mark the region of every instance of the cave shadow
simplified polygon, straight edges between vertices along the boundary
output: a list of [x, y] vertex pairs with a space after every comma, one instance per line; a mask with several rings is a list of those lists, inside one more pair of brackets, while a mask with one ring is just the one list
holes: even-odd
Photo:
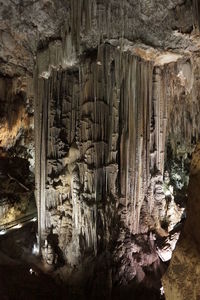
[[131, 283], [126, 287], [121, 287], [114, 289], [112, 293], [111, 300], [124, 300], [128, 299], [139, 300], [163, 300], [165, 299], [164, 295], [161, 295], [160, 291], [154, 288], [149, 288], [142, 284], [137, 284]]
[[57, 256], [57, 260], [55, 264], [56, 268], [57, 268], [61, 267], [65, 265], [65, 261], [62, 250], [60, 249], [59, 244], [59, 239], [58, 234], [54, 234], [51, 228], [51, 231], [47, 237], [47, 241], [48, 243], [52, 248], [54, 252]]

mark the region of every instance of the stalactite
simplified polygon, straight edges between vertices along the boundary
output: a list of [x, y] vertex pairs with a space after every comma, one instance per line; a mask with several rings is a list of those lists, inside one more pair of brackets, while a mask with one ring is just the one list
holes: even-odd
[[38, 79], [36, 76], [35, 85], [35, 122], [34, 120], [35, 126], [35, 162], [36, 160], [35, 167], [35, 194], [38, 212], [38, 233], [40, 248], [41, 246], [41, 242], [42, 236], [45, 232], [45, 217], [46, 213], [45, 206], [46, 201], [45, 197], [46, 179], [46, 152], [47, 130], [46, 132], [47, 120], [48, 120], [46, 115], [47, 111], [46, 105], [47, 97], [45, 93], [45, 83], [44, 79]]
[[[39, 78], [36, 71], [36, 133], [36, 194], [38, 201], [39, 218], [40, 230], [44, 233], [42, 239], [52, 230], [60, 238], [63, 252], [69, 264], [76, 264], [82, 253], [89, 248], [96, 255], [100, 246], [106, 249], [116, 236], [116, 232], [112, 232], [113, 222], [121, 222], [130, 234], [147, 233], [149, 229], [161, 230], [161, 223], [166, 217], [166, 200], [162, 188], [166, 147], [169, 139], [174, 152], [178, 151], [179, 141], [187, 147], [191, 146], [191, 140], [199, 126], [196, 117], [192, 119], [192, 114], [199, 114], [198, 96], [192, 94], [193, 77], [192, 62], [185, 58], [167, 53], [157, 58], [154, 54], [150, 56], [145, 56], [135, 48], [122, 48], [106, 44], [100, 44], [94, 57], [86, 55], [80, 63], [79, 68], [62, 69], [52, 68], [50, 75], [47, 79]], [[186, 125], [184, 120], [186, 116], [193, 121]], [[72, 251], [76, 244], [76, 252]], [[44, 143], [46, 135], [47, 144]], [[194, 101], [190, 101], [192, 95]]]
[[[45, 92], [38, 96], [36, 104], [36, 123], [37, 132], [42, 132], [42, 137], [36, 135], [36, 159], [40, 166], [37, 170], [36, 191], [41, 190], [37, 196], [39, 205], [37, 206], [42, 216], [46, 215], [44, 209], [56, 208], [57, 199], [61, 189], [58, 179], [58, 188], [52, 194], [52, 187], [56, 184], [55, 180], [46, 185], [46, 200], [44, 200], [44, 189], [45, 172], [47, 165], [56, 163], [52, 168], [48, 168], [47, 178], [51, 176], [52, 170], [57, 173], [63, 157], [67, 151], [60, 149], [60, 131], [65, 138], [64, 144], [70, 149], [73, 143], [78, 141], [80, 156], [78, 165], [79, 173], [79, 189], [83, 186], [83, 200], [91, 207], [88, 211], [86, 204], [84, 216], [80, 211], [81, 203], [79, 191], [73, 181], [68, 185], [72, 196], [73, 218], [76, 225], [71, 237], [82, 234], [88, 241], [88, 246], [93, 247], [95, 252], [97, 251], [97, 240], [98, 230], [104, 230], [97, 228], [96, 217], [101, 206], [106, 207], [112, 197], [126, 199], [126, 208], [127, 212], [126, 225], [134, 232], [138, 231], [140, 212], [145, 192], [148, 187], [149, 180], [148, 169], [148, 162], [146, 150], [148, 141], [146, 138], [148, 129], [148, 120], [150, 120], [150, 103], [152, 86], [152, 63], [144, 62], [138, 58], [127, 53], [120, 58], [119, 50], [107, 45], [99, 47], [97, 60], [87, 62], [80, 66], [80, 86], [74, 82], [74, 74], [70, 74], [72, 79], [63, 71], [53, 71], [45, 86], [37, 88]], [[66, 161], [67, 173], [69, 177], [74, 167], [69, 151]], [[117, 185], [118, 162], [117, 158], [120, 154], [121, 163], [119, 167], [121, 186], [119, 191]], [[47, 146], [46, 158], [44, 157], [45, 147], [42, 140], [46, 132]], [[80, 104], [75, 96], [74, 90], [80, 95]], [[39, 220], [43, 231], [46, 226]], [[39, 84], [44, 84], [44, 79], [39, 79]], [[50, 220], [46, 220], [45, 224], [51, 224]], [[120, 78], [121, 68], [124, 76]], [[114, 217], [116, 207], [112, 213]], [[121, 145], [118, 150], [119, 140]], [[66, 188], [61, 188], [64, 193]], [[119, 126], [122, 126], [119, 133]], [[42, 98], [47, 100], [38, 100]], [[82, 92], [78, 91], [79, 87]], [[76, 137], [80, 138], [76, 141]], [[113, 173], [115, 176], [113, 181]]]

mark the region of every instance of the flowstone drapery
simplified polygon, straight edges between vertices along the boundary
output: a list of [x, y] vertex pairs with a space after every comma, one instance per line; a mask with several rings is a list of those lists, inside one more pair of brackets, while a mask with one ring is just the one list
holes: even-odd
[[[194, 70], [189, 56], [147, 49], [143, 45], [133, 46], [113, 42], [100, 45], [91, 53], [85, 53], [80, 57], [80, 61], [65, 69], [55, 65], [64, 58], [58, 55], [58, 44], [53, 44], [44, 52], [38, 54], [37, 61], [47, 65], [48, 70], [38, 65], [35, 72], [35, 89], [36, 175], [36, 195], [38, 206], [39, 234], [43, 245], [49, 234], [57, 235], [59, 246], [67, 263], [76, 266], [88, 251], [96, 255], [103, 251], [115, 248], [116, 241], [123, 243], [127, 232], [132, 235], [145, 234], [153, 230], [163, 237], [167, 234], [166, 229], [162, 227], [165, 222], [172, 229], [174, 224], [180, 221], [183, 210], [179, 210], [174, 202], [170, 207], [163, 190], [163, 176], [165, 169], [166, 146], [170, 143], [175, 157], [178, 153], [180, 142], [189, 154], [192, 150], [191, 140], [198, 138], [199, 126], [197, 119], [199, 112], [199, 106], [195, 92]], [[176, 209], [176, 221], [172, 220], [173, 209]], [[45, 61], [45, 57], [51, 62], [50, 67]], [[114, 256], [119, 256], [116, 250]]]

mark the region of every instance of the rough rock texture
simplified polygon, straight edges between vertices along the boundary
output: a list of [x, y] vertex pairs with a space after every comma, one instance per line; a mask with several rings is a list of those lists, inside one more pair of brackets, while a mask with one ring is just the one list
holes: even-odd
[[[39, 1], [31, 0], [12, 0], [4, 1], [2, 0], [0, 8], [0, 29], [1, 49], [0, 53], [1, 63], [1, 73], [5, 73], [11, 75], [32, 72], [37, 48], [42, 48], [46, 46], [49, 41], [57, 39], [63, 40], [63, 48], [65, 48], [65, 36], [69, 42], [68, 35], [72, 34], [74, 47], [82, 50], [96, 47], [99, 43], [99, 41], [112, 38], [126, 38], [132, 41], [139, 39], [144, 43], [155, 46], [175, 49], [186, 48], [191, 45], [190, 39], [186, 33], [191, 33], [193, 24], [192, 13], [192, 0], [177, 0], [173, 1], [169, 0], [146, 1], [140, 0], [132, 1], [128, 0], [120, 1], [113, 0], [108, 2], [104, 0], [61, 0], [57, 1], [53, 0], [43, 0]], [[69, 48], [68, 41], [67, 48]]]
[[[64, 259], [69, 269], [83, 268], [87, 257], [97, 256], [96, 262], [98, 266], [98, 257], [108, 252], [105, 280], [110, 288], [114, 284], [127, 284], [132, 280], [136, 282], [147, 282], [148, 272], [151, 268], [162, 273], [162, 266], [159, 259], [160, 252], [156, 250], [155, 239], [151, 232], [155, 231], [158, 236], [164, 237], [181, 219], [183, 210], [177, 206], [172, 197], [165, 197], [163, 185], [164, 163], [167, 143], [169, 143], [175, 157], [180, 152], [180, 144], [186, 154], [191, 152], [193, 148], [191, 141], [198, 138], [199, 126], [198, 121], [199, 111], [197, 69], [189, 53], [176, 54], [168, 52], [158, 51], [152, 48], [128, 43], [122, 46], [116, 41], [99, 45], [97, 49], [91, 53], [85, 53], [78, 67], [74, 66], [66, 70], [55, 68], [55, 61], [62, 59], [62, 55], [51, 45], [45, 52], [51, 55], [38, 52], [38, 64], [35, 72], [36, 88], [35, 118], [36, 138], [36, 196], [38, 203], [39, 235], [44, 255], [49, 253], [48, 244], [55, 249], [55, 256]], [[41, 61], [48, 66], [49, 59], [54, 62], [54, 67], [45, 71], [41, 66]], [[57, 237], [56, 246], [50, 240], [49, 235]]]
[[193, 155], [191, 167], [190, 179], [189, 188], [189, 198], [187, 206], [187, 218], [180, 240], [179, 240], [171, 261], [170, 266], [166, 274], [164, 275], [163, 282], [166, 298], [170, 300], [182, 300], [189, 299], [194, 300], [199, 299], [200, 295], [199, 282], [200, 262], [199, 251], [199, 191], [200, 169], [200, 148], [199, 143]]
[[[121, 285], [135, 287], [139, 284], [143, 287], [159, 291], [160, 277], [164, 270], [161, 260], [169, 260], [177, 236], [173, 230], [183, 217], [185, 196], [180, 201], [180, 195], [187, 185], [187, 168], [194, 145], [199, 137], [200, 90], [199, 73], [199, 1], [184, 0], [168, 1], [130, 0], [118, 1], [93, 0], [25, 1], [9, 0], [1, 2], [0, 37], [2, 42], [0, 52], [2, 81], [4, 86], [24, 76], [35, 77], [26, 86], [26, 95], [34, 85], [35, 170], [36, 189], [35, 193], [38, 211], [38, 236], [42, 254], [47, 263], [56, 265], [58, 276], [75, 288], [75, 294], [88, 295], [88, 299], [99, 299], [111, 297], [112, 289]], [[9, 145], [13, 145], [14, 153], [18, 150], [15, 132], [26, 132], [27, 103], [21, 106], [18, 99], [16, 108], [17, 114], [11, 119], [12, 129], [4, 121], [2, 136], [5, 129], [9, 134]], [[31, 144], [27, 142], [23, 153], [27, 153]], [[164, 255], [166, 242], [170, 255]], [[28, 113], [27, 123], [33, 117]], [[165, 242], [160, 244], [159, 239]]]
[[18, 78], [0, 77], [0, 103], [1, 107], [0, 118], [0, 176], [1, 180], [0, 185], [0, 205], [1, 225], [14, 221], [25, 214], [33, 210], [34, 206], [33, 192], [34, 186], [34, 180], [32, 172], [34, 168], [34, 151], [33, 110], [33, 96], [27, 87], [31, 78], [18, 77]]
[[199, 31], [200, 27], [200, 14], [199, 16], [200, 12], [200, 5], [198, 0], [194, 0], [193, 3], [193, 7], [194, 19], [194, 23], [197, 31]]
[[14, 0], [4, 1], [2, 0], [0, 4], [0, 26], [1, 48], [0, 54], [1, 60], [1, 73], [5, 73], [12, 76], [14, 74], [18, 75], [25, 74], [30, 74], [33, 72], [34, 58], [38, 45], [39, 41], [56, 37], [60, 29], [62, 23], [66, 17], [68, 7], [67, 2], [62, 0], [58, 1], [48, 1], [44, 0], [40, 1], [30, 0]]

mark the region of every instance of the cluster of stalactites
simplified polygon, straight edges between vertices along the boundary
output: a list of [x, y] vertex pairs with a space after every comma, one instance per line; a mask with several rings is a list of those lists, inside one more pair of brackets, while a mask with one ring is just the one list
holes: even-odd
[[[69, 229], [72, 243], [80, 235], [82, 239], [87, 241], [84, 245], [96, 249], [103, 239], [108, 242], [112, 233], [111, 224], [116, 215], [120, 214], [121, 219], [132, 233], [138, 233], [140, 229], [141, 217], [141, 210], [145, 197], [148, 198], [148, 190], [151, 183], [151, 178], [156, 174], [163, 175], [166, 144], [169, 136], [173, 144], [180, 135], [190, 145], [192, 132], [194, 132], [199, 112], [198, 97], [191, 101], [192, 81], [192, 68], [189, 62], [175, 62], [161, 66], [154, 66], [152, 61], [145, 60], [129, 51], [124, 51], [109, 44], [101, 44], [92, 57], [86, 55], [80, 64], [79, 69], [63, 70], [53, 70], [49, 78], [36, 78], [36, 88], [37, 96], [35, 110], [36, 146], [36, 188], [39, 213], [41, 218], [40, 223], [45, 233], [46, 227], [56, 226], [57, 235], [60, 229], [55, 224], [55, 220], [62, 218], [62, 232]], [[70, 218], [64, 220], [63, 210], [67, 202]], [[185, 118], [192, 119], [192, 115], [194, 120], [186, 125]], [[119, 205], [121, 209], [117, 210]]]
[[170, 66], [166, 69], [165, 75], [167, 86], [169, 87], [167, 91], [168, 103], [167, 141], [170, 145], [174, 156], [184, 156], [193, 151], [194, 146], [198, 140], [199, 136], [200, 126], [198, 121], [200, 113], [199, 96], [199, 85], [198, 80], [195, 79], [196, 74], [198, 74], [199, 70], [199, 58], [194, 62], [186, 59], [175, 64]]
[[[152, 86], [153, 64], [129, 53], [123, 53], [118, 49], [110, 45], [101, 45], [98, 49], [97, 58], [93, 60], [89, 58], [80, 66], [79, 79], [75, 80], [74, 74], [68, 76], [66, 71], [54, 71], [49, 79], [40, 78], [38, 82], [36, 106], [35, 112], [36, 132], [36, 183], [39, 213], [41, 217], [41, 225], [45, 231], [46, 223], [44, 219], [46, 209], [53, 206], [48, 203], [51, 199], [51, 203], [58, 203], [58, 200], [45, 197], [45, 180], [50, 176], [48, 166], [55, 164], [54, 168], [57, 172], [65, 154], [62, 150], [62, 142], [60, 136], [65, 136], [65, 142], [68, 149], [75, 143], [79, 153], [78, 161], [72, 162], [66, 157], [68, 177], [74, 178], [72, 168], [77, 164], [76, 169], [79, 185], [83, 188], [82, 199], [95, 209], [93, 214], [97, 215], [98, 207], [114, 198], [122, 203], [127, 211], [125, 223], [136, 233], [139, 229], [140, 212], [143, 200], [149, 184], [150, 170], [149, 152], [151, 147], [150, 142], [150, 128], [152, 105]], [[74, 184], [72, 179], [70, 185], [69, 189], [73, 189]], [[80, 199], [80, 195], [75, 195], [77, 204]], [[87, 220], [87, 216], [82, 215], [83, 219]], [[75, 192], [71, 190], [72, 199]], [[91, 222], [97, 222], [92, 217]], [[53, 194], [58, 197], [59, 192]], [[93, 228], [93, 225], [84, 227]]]

